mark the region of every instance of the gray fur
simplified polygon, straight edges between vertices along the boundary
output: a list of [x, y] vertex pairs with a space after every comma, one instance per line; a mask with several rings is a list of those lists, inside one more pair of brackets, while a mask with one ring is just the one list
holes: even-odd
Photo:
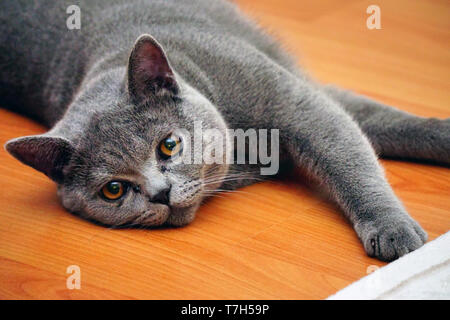
[[[238, 165], [176, 165], [159, 161], [154, 150], [161, 140], [177, 127], [191, 130], [194, 120], [202, 120], [204, 126], [225, 132], [226, 128], [280, 129], [281, 160], [303, 168], [325, 186], [352, 223], [368, 254], [383, 260], [392, 260], [420, 247], [427, 239], [426, 233], [407, 213], [387, 182], [373, 150], [384, 156], [423, 159], [450, 164], [450, 119], [443, 120], [418, 118], [362, 97], [330, 87], [322, 87], [309, 81], [279, 46], [228, 2], [215, 0], [161, 1], [7, 1], [0, 2], [0, 104], [32, 117], [51, 128], [44, 136], [70, 142], [64, 166], [59, 163], [59, 153], [37, 159], [32, 157], [36, 146], [29, 138], [12, 140], [6, 147], [16, 157], [42, 171], [58, 183], [58, 193], [65, 208], [87, 218], [113, 226], [136, 224], [150, 226], [165, 224], [180, 226], [192, 221], [202, 200], [218, 188], [230, 190], [259, 180], [257, 167]], [[171, 67], [170, 77], [145, 92], [129, 66], [129, 57], [136, 40], [141, 34], [150, 34], [164, 50]], [[121, 178], [140, 186], [118, 202], [108, 203], [98, 196], [99, 189], [108, 181]], [[65, 9], [71, 4], [78, 4], [82, 13], [82, 30], [67, 30]], [[153, 196], [170, 185], [170, 206], [152, 201]]]

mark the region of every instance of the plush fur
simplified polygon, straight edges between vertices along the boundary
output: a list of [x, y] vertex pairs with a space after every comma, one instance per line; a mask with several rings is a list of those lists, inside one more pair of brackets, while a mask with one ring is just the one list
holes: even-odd
[[[420, 118], [337, 88], [320, 86], [310, 81], [278, 44], [238, 11], [234, 5], [225, 1], [198, 0], [110, 1], [30, 1], [2, 0], [0, 4], [0, 105], [34, 118], [51, 128], [45, 135], [13, 139], [5, 148], [21, 161], [43, 172], [58, 183], [58, 193], [65, 208], [84, 217], [109, 225], [184, 225], [192, 221], [201, 201], [219, 188], [232, 189], [255, 182], [260, 178], [258, 165], [196, 164], [177, 164], [159, 159], [155, 151], [161, 140], [178, 128], [193, 131], [195, 121], [201, 120], [204, 128], [217, 129], [225, 135], [227, 128], [279, 129], [281, 161], [285, 165], [294, 164], [312, 175], [324, 186], [352, 223], [368, 254], [383, 260], [392, 260], [420, 247], [427, 239], [426, 233], [408, 214], [386, 181], [375, 152], [383, 156], [428, 160], [448, 165], [450, 161], [450, 119], [442, 120]], [[110, 180], [130, 181], [133, 186], [119, 202], [106, 201], [99, 196], [99, 190]], [[74, 3], [81, 8], [81, 30], [68, 30], [66, 8]], [[160, 192], [168, 193], [168, 203], [153, 201]]]

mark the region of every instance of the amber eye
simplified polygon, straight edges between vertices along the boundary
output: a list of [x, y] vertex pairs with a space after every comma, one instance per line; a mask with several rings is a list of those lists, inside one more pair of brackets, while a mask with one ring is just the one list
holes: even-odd
[[164, 159], [168, 159], [180, 153], [182, 144], [180, 138], [173, 135], [168, 137], [161, 141], [159, 145], [158, 149], [160, 156]]
[[117, 200], [123, 196], [125, 192], [125, 187], [124, 183], [117, 181], [110, 181], [112, 182], [108, 182], [102, 189], [101, 192], [104, 198], [108, 199], [109, 200]]

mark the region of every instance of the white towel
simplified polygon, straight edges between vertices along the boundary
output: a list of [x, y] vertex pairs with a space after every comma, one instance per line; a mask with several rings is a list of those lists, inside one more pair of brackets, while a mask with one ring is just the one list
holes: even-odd
[[450, 299], [450, 232], [447, 233], [428, 243], [419, 249], [402, 257], [395, 261], [373, 272], [336, 293], [328, 298], [331, 300], [341, 300], [356, 299], [360, 300], [375, 299], [439, 299], [446, 300]]

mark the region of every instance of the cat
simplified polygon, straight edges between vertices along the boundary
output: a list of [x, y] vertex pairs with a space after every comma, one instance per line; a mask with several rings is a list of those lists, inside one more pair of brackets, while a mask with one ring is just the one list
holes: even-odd
[[[1, 0], [0, 5], [0, 105], [30, 117], [50, 128], [45, 134], [12, 139], [5, 146], [6, 150], [20, 161], [40, 171], [56, 182], [61, 203], [67, 210], [87, 219], [109, 226], [184, 226], [192, 221], [202, 201], [219, 189], [231, 190], [254, 183], [262, 178], [259, 165], [237, 164], [176, 163], [174, 159], [182, 152], [186, 139], [177, 127], [192, 132], [194, 121], [202, 121], [204, 128], [217, 130], [225, 135], [228, 128], [279, 129], [281, 167], [300, 167], [325, 187], [353, 226], [368, 255], [386, 261], [394, 260], [422, 246], [427, 241], [427, 233], [409, 215], [387, 182], [376, 156], [425, 160], [446, 166], [450, 163], [450, 119], [421, 118], [334, 86], [317, 84], [307, 76], [273, 38], [240, 12], [234, 4], [220, 0], [165, 0], [33, 1]], [[81, 28], [70, 30], [66, 27], [67, 7], [77, 4], [81, 13]]]

